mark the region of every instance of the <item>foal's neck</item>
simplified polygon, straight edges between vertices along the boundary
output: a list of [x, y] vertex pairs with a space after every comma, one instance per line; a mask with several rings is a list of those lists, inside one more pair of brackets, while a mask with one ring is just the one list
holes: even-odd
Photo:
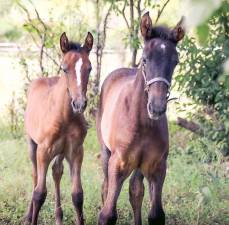
[[134, 82], [133, 83], [132, 89], [131, 104], [131, 108], [132, 106], [131, 112], [138, 122], [143, 123], [145, 123], [146, 118], [148, 121], [147, 112], [147, 107], [146, 109], [147, 103], [147, 95], [144, 89], [145, 87], [145, 83], [144, 78], [142, 74], [142, 71], [141, 66], [137, 71]]
[[70, 98], [67, 91], [67, 86], [66, 79], [65, 75], [61, 75], [58, 81], [54, 86], [53, 88], [51, 97], [52, 99], [50, 103], [50, 104], [54, 104], [50, 107], [52, 107], [56, 114], [55, 115], [60, 118], [58, 119], [63, 119], [63, 120], [67, 118], [70, 112]]

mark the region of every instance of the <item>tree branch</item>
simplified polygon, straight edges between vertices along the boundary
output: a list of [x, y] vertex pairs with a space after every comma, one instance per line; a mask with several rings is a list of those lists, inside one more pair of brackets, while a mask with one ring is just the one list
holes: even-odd
[[203, 135], [203, 132], [200, 126], [194, 122], [193, 121], [189, 121], [183, 118], [179, 117], [177, 119], [177, 125], [178, 125], [194, 133], [199, 135]]
[[41, 46], [40, 49], [40, 54], [39, 61], [41, 72], [43, 75], [44, 73], [43, 58], [45, 44], [46, 34], [44, 33], [42, 40]]
[[127, 3], [127, 0], [125, 0], [123, 7], [121, 11], [121, 13], [125, 21], [126, 25], [128, 29], [129, 30], [130, 30], [130, 26], [127, 19], [125, 15], [125, 11]]
[[33, 22], [30, 16], [29, 12], [26, 7], [25, 7], [17, 1], [18, 6], [26, 13], [28, 22], [30, 25], [36, 32], [40, 39], [41, 38], [42, 38], [41, 32], [40, 31], [37, 27], [33, 25]]
[[156, 19], [155, 23], [157, 23], [163, 12], [165, 8], [170, 1], [171, 0], [167, 0], [163, 5], [161, 9], [158, 10], [157, 18]]
[[107, 26], [108, 20], [109, 17], [112, 9], [113, 4], [112, 2], [107, 12], [104, 20], [103, 29], [103, 41], [102, 45], [104, 45], [102, 47], [104, 48], [105, 47], [106, 37]]
[[[17, 2], [18, 6], [26, 13], [27, 17], [27, 22], [36, 32], [36, 33], [40, 39], [39, 44], [36, 39], [33, 35], [33, 33], [29, 31], [29, 33], [32, 39], [35, 44], [39, 49], [40, 50], [39, 59], [39, 61], [40, 69], [43, 75], [45, 71], [43, 65], [44, 55], [50, 59], [58, 68], [57, 72], [58, 74], [60, 70], [60, 66], [59, 64], [47, 51], [45, 45], [48, 33], [48, 27], [45, 23], [41, 18], [39, 14], [39, 13], [34, 5], [31, 1], [29, 1], [32, 5], [36, 14], [36, 17], [39, 22], [42, 26], [43, 27], [42, 32], [36, 25], [35, 27], [34, 22], [30, 15], [30, 13], [26, 7], [21, 4], [22, 3]], [[57, 52], [55, 45], [53, 48], [56, 52]], [[59, 58], [59, 54], [57, 53], [57, 54]]]

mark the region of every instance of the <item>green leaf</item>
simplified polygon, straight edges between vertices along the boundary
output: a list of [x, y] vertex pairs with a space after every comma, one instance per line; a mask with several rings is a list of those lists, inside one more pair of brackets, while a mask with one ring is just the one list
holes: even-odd
[[209, 28], [207, 24], [205, 23], [200, 25], [197, 27], [197, 33], [199, 41], [202, 45], [206, 45], [207, 43], [207, 41], [209, 33]]

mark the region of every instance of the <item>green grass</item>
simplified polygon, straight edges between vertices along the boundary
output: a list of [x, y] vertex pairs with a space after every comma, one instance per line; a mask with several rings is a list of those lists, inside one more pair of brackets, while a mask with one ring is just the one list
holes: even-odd
[[[171, 148], [168, 164], [168, 170], [163, 193], [163, 200], [166, 213], [167, 225], [224, 225], [229, 224], [229, 217], [228, 213], [229, 205], [229, 184], [226, 163], [214, 163], [210, 164], [202, 163], [192, 154], [186, 150], [187, 146], [190, 141], [194, 142], [193, 137], [185, 131], [180, 129], [173, 124], [170, 124], [171, 138]], [[9, 137], [6, 131], [5, 135], [1, 135], [0, 140], [0, 225], [13, 225], [20, 224], [20, 220], [23, 216], [27, 208], [31, 195], [32, 187], [31, 164], [28, 158], [26, 142], [23, 138], [15, 140]], [[84, 211], [87, 225], [96, 225], [97, 217], [101, 205], [100, 194], [101, 184], [103, 175], [101, 169], [99, 157], [99, 150], [96, 136], [95, 129], [91, 128], [87, 136], [85, 146], [85, 153], [82, 171], [82, 179], [85, 196], [84, 203]], [[62, 204], [64, 212], [64, 224], [69, 225], [74, 224], [74, 211], [71, 202], [71, 187], [68, 166], [65, 162], [65, 171], [61, 182]], [[54, 224], [54, 186], [50, 169], [47, 178], [48, 195], [45, 203], [40, 213], [39, 224], [46, 225]], [[132, 224], [133, 218], [131, 208], [128, 199], [128, 181], [124, 186], [118, 202], [119, 225], [125, 225]], [[149, 208], [148, 194], [146, 191], [145, 195], [143, 209], [143, 224], [147, 225], [147, 215]]]

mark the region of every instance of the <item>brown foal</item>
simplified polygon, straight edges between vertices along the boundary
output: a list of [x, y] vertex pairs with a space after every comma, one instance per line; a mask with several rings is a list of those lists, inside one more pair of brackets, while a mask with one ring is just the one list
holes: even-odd
[[145, 176], [148, 180], [151, 203], [151, 208], [148, 217], [148, 221], [150, 225], [165, 225], [165, 216], [161, 201], [162, 189], [166, 173], [166, 163], [169, 145], [167, 119], [165, 114], [168, 98], [169, 89], [173, 72], [175, 67], [178, 62], [178, 54], [176, 50], [176, 44], [184, 37], [184, 32], [182, 19], [173, 30], [162, 26], [154, 27], [148, 12], [142, 18], [140, 27], [142, 35], [144, 39], [144, 46], [141, 67], [137, 69], [122, 68], [114, 71], [107, 77], [102, 86], [99, 108], [97, 118], [97, 130], [98, 136], [101, 146], [101, 153], [103, 169], [105, 175], [102, 190], [102, 195], [103, 207], [99, 215], [98, 225], [111, 225], [116, 224], [117, 216], [116, 205], [119, 194], [124, 181], [133, 171], [130, 181], [129, 191], [130, 197], [130, 202], [133, 209], [135, 225], [142, 225], [141, 213], [141, 209], [144, 192], [143, 180]]
[[28, 98], [25, 116], [25, 126], [28, 137], [29, 151], [33, 169], [33, 193], [31, 202], [25, 218], [26, 222], [36, 225], [40, 209], [44, 202], [47, 194], [46, 183], [46, 174], [51, 160], [55, 158], [52, 168], [55, 185], [55, 196], [56, 194], [55, 207], [56, 225], [62, 225], [63, 214], [60, 199], [60, 182], [63, 172], [63, 160], [65, 157], [69, 164], [72, 184], [72, 199], [77, 215], [77, 224], [84, 225], [83, 210], [83, 193], [80, 175], [83, 156], [83, 144], [87, 131], [86, 123], [83, 112], [86, 107], [86, 94], [89, 75], [91, 68], [91, 64], [89, 58], [89, 54], [93, 45], [93, 36], [88, 32], [85, 42], [83, 46], [77, 43], [69, 42], [65, 33], [62, 34], [60, 40], [60, 46], [63, 53], [62, 68], [64, 73], [61, 77], [41, 78], [36, 80], [31, 83], [28, 92]]

